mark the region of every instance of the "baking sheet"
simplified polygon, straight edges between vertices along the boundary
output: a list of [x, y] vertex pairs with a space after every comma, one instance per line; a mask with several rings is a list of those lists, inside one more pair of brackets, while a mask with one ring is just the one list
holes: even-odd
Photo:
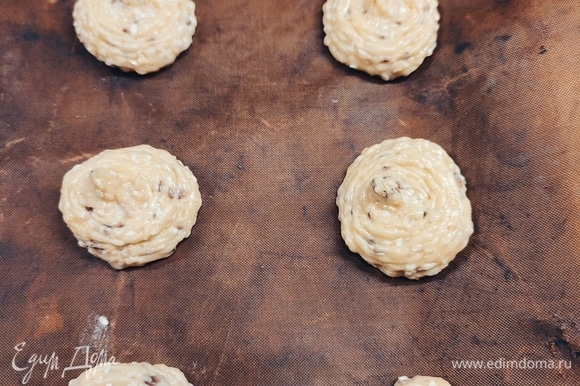
[[[0, 384], [64, 385], [91, 364], [106, 360], [164, 363], [181, 369], [194, 385], [392, 385], [399, 375], [440, 375], [455, 385], [580, 385], [579, 254], [578, 250], [580, 86], [578, 58], [580, 10], [576, 1], [440, 1], [441, 23], [436, 51], [415, 73], [404, 79], [386, 83], [336, 63], [323, 44], [321, 1], [197, 1], [198, 27], [192, 45], [172, 66], [154, 75], [140, 76], [109, 68], [92, 57], [76, 39], [71, 16], [73, 1], [5, 0], [0, 17]], [[466, 176], [476, 230], [467, 248], [438, 276], [417, 281], [387, 278], [348, 250], [341, 239], [334, 198], [347, 166], [368, 145], [399, 136], [424, 137], [445, 147]], [[169, 151], [190, 167], [198, 179], [204, 202], [192, 234], [170, 258], [139, 268], [117, 272], [79, 247], [57, 209], [61, 178], [68, 169], [102, 150], [146, 143]], [[457, 361], [476, 361], [477, 368], [457, 368]]]

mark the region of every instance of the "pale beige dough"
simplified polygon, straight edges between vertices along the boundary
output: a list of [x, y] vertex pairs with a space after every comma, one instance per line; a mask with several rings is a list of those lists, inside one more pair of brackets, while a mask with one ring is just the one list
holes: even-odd
[[342, 237], [351, 251], [360, 254], [362, 258], [390, 277], [404, 276], [414, 279], [437, 274], [466, 246], [473, 231], [470, 202], [466, 195], [465, 180], [456, 164], [440, 146], [427, 140], [402, 137], [383, 141], [364, 150], [348, 168], [344, 180], [338, 189], [336, 201], [339, 211]]
[[447, 381], [442, 378], [438, 377], [422, 376], [416, 376], [409, 378], [405, 376], [399, 377], [394, 386], [452, 386]]
[[386, 80], [408, 75], [417, 69], [428, 56], [432, 55], [436, 45], [440, 17], [437, 0], [327, 0], [323, 7], [323, 25], [325, 34], [324, 43], [336, 60], [352, 68], [364, 71], [371, 75], [377, 75]]
[[69, 381], [69, 386], [191, 386], [182, 372], [178, 369], [167, 366], [163, 364], [157, 364], [153, 365], [145, 362], [126, 363], [102, 364], [87, 370], [75, 379]]
[[79, 39], [90, 53], [109, 66], [114, 66], [126, 71], [134, 71], [140, 74], [144, 74], [156, 71], [173, 63], [179, 54], [190, 47], [197, 24], [194, 1], [188, 0], [77, 0], [73, 9], [73, 24]]
[[59, 206], [64, 220], [77, 239], [80, 246], [88, 249], [90, 253], [106, 261], [116, 269], [141, 265], [171, 255], [180, 241], [189, 236], [202, 202], [197, 180], [193, 173], [169, 152], [146, 145], [104, 151], [69, 170], [63, 178]]

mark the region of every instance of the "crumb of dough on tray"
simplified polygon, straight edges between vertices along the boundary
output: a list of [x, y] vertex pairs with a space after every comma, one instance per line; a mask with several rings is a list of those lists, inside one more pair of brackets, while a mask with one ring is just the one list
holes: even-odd
[[163, 364], [151, 364], [144, 362], [133, 362], [129, 363], [105, 363], [86, 370], [76, 378], [69, 381], [69, 386], [193, 386], [187, 380], [183, 372], [178, 369], [167, 366]]
[[110, 66], [117, 67], [126, 72], [134, 71], [141, 75], [154, 72], [173, 63], [178, 55], [190, 47], [197, 24], [195, 13], [195, 3], [191, 0], [77, 0], [73, 9], [73, 24], [78, 38], [89, 52], [99, 60]]
[[471, 214], [471, 204], [466, 194], [466, 183], [459, 168], [442, 147], [428, 140], [402, 137], [395, 139], [389, 139], [365, 149], [350, 165], [337, 192], [336, 203], [338, 207], [342, 238], [351, 251], [358, 254], [366, 261], [390, 277], [404, 276], [410, 279], [416, 279], [437, 274], [466, 246], [474, 229]]
[[323, 7], [323, 15], [324, 43], [337, 61], [355, 69], [363, 71], [374, 76], [379, 76], [386, 81], [409, 75], [419, 67], [428, 56], [432, 55], [437, 43], [440, 17], [437, 0], [327, 0]]
[[146, 145], [104, 151], [70, 169], [63, 177], [59, 205], [64, 221], [77, 239], [80, 246], [88, 249], [90, 253], [106, 261], [115, 269], [141, 265], [170, 256], [174, 251], [178, 243], [189, 236], [202, 203], [197, 180], [190, 169], [169, 152]]
[[400, 376], [393, 386], [452, 386], [447, 381], [442, 378], [438, 377], [424, 376], [415, 376], [411, 378], [406, 376]]

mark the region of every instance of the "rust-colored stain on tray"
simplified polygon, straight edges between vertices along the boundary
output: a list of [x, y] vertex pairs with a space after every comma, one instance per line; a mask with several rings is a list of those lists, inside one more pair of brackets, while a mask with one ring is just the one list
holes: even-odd
[[[443, 376], [453, 385], [580, 385], [580, 180], [579, 173], [580, 83], [578, 58], [580, 9], [576, 1], [440, 1], [441, 23], [436, 51], [409, 77], [387, 83], [337, 63], [323, 44], [321, 1], [197, 1], [198, 27], [191, 46], [170, 68], [144, 77], [110, 68], [93, 58], [77, 40], [72, 23], [72, 1], [4, 0], [0, 22], [0, 385], [65, 385], [93, 362], [107, 360], [163, 363], [181, 369], [193, 385], [392, 385], [400, 374]], [[466, 178], [476, 227], [469, 244], [441, 274], [418, 281], [388, 278], [349, 251], [341, 239], [334, 196], [347, 167], [365, 147], [398, 136], [423, 137], [439, 144], [456, 160]], [[196, 174], [204, 202], [191, 236], [180, 244], [172, 257], [139, 268], [116, 271], [78, 246], [57, 208], [62, 177], [69, 168], [105, 149], [144, 144], [169, 150]], [[472, 361], [482, 368], [458, 368], [458, 361]], [[108, 325], [99, 324], [99, 316], [107, 317]]]

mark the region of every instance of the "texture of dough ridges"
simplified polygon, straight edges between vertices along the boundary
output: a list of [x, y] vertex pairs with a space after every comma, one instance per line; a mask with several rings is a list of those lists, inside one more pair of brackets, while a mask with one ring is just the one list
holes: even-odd
[[470, 203], [466, 195], [465, 180], [456, 164], [440, 146], [427, 140], [403, 138], [388, 140], [365, 149], [348, 168], [344, 179], [338, 190], [336, 202], [339, 209], [342, 236], [350, 250], [361, 255], [365, 260], [390, 276], [404, 276], [413, 279], [438, 273], [466, 246], [473, 231]]
[[191, 386], [182, 372], [178, 369], [167, 366], [163, 364], [157, 364], [153, 365], [145, 362], [126, 363], [102, 364], [87, 370], [81, 374], [75, 379], [69, 381], [69, 386], [149, 386], [153, 385], [158, 386]]
[[202, 202], [197, 180], [191, 171], [167, 151], [154, 148], [147, 144], [133, 147], [104, 151], [69, 170], [63, 178], [59, 206], [64, 220], [78, 240], [80, 246], [87, 248], [90, 253], [107, 261], [116, 269], [139, 265], [171, 255], [179, 242], [189, 236]]
[[133, 71], [142, 74], [156, 71], [174, 62], [177, 56], [191, 45], [197, 24], [194, 1], [189, 0], [77, 0], [73, 10], [73, 21], [77, 36], [91, 54], [108, 65], [118, 67], [125, 71]]
[[438, 5], [437, 0], [328, 0], [323, 6], [324, 43], [336, 60], [352, 68], [364, 71], [372, 75], [377, 75], [386, 80], [408, 75], [417, 69], [427, 57], [432, 54], [436, 46], [440, 15], [437, 9]]

